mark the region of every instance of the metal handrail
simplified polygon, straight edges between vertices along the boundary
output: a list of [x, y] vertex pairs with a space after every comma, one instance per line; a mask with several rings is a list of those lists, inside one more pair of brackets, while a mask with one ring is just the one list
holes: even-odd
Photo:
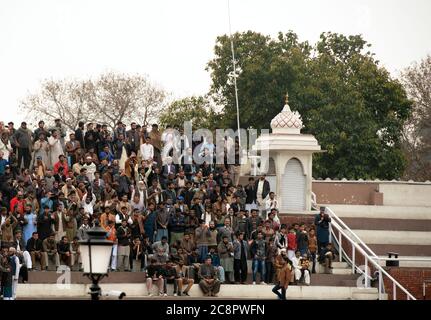
[[363, 246], [363, 247], [368, 253], [371, 256], [375, 259], [378, 259], [378, 257], [359, 237], [359, 236], [355, 235], [357, 234], [351, 230], [329, 207], [326, 207], [326, 210], [330, 213], [330, 217], [333, 219], [334, 219], [346, 230], [352, 235], [359, 244]]
[[[352, 270], [358, 270], [362, 274], [364, 274], [366, 279], [365, 283], [365, 287], [368, 288], [368, 279], [371, 279], [371, 275], [368, 275], [368, 261], [378, 270], [379, 274], [379, 284], [378, 288], [379, 296], [380, 300], [382, 296], [383, 284], [383, 274], [392, 282], [393, 286], [393, 300], [396, 300], [396, 289], [398, 288], [406, 294], [408, 300], [416, 300], [416, 298], [386, 271], [380, 265], [376, 260], [377, 255], [369, 248], [365, 245], [366, 249], [372, 252], [371, 254], [367, 253], [365, 249], [362, 247], [363, 241], [359, 239], [361, 244], [359, 244], [348, 235], [338, 223], [338, 221], [330, 223], [330, 229], [331, 235], [333, 235], [336, 242], [338, 243], [340, 260], [342, 259], [343, 253], [345, 257], [352, 265]], [[355, 252], [356, 250], [364, 256], [366, 269], [363, 271], [356, 265], [355, 260]], [[343, 235], [352, 246], [352, 259], [349, 258], [342, 245], [342, 239]], [[334, 232], [335, 228], [338, 232], [338, 240]], [[332, 210], [329, 209], [333, 213], [334, 217], [335, 215]]]

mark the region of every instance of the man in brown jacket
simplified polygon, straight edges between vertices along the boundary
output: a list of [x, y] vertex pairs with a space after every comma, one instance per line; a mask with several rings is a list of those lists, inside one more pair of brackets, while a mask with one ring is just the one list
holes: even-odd
[[[288, 259], [286, 249], [280, 249], [280, 255], [277, 256], [275, 260], [275, 265], [277, 272], [277, 284], [273, 287], [272, 292], [276, 294], [280, 300], [286, 300], [286, 292], [291, 278], [291, 274], [292, 268], [290, 260]], [[281, 294], [279, 291], [281, 288]]]
[[18, 223], [18, 221], [12, 213], [9, 213], [9, 215], [1, 227], [1, 239], [2, 245], [4, 244], [5, 245], [12, 244], [14, 240], [14, 237], [13, 232]]

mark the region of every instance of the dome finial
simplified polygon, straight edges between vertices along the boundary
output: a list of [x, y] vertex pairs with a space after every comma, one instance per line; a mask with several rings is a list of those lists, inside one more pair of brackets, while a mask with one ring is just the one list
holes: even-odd
[[287, 91], [286, 90], [285, 100], [285, 104], [288, 104], [288, 98], [289, 96]]

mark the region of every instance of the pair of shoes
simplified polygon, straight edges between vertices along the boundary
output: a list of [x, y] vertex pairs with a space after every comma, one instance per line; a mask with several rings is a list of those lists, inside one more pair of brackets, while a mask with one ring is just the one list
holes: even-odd
[[188, 296], [190, 296], [188, 292], [185, 291], [181, 294]]
[[255, 285], [256, 285], [256, 282], [254, 280], [252, 284]]
[[259, 284], [264, 285], [265, 285], [267, 284], [263, 281]]
[[179, 295], [176, 293], [175, 292], [173, 296], [175, 296], [175, 297]]
[[154, 295], [152, 293], [148, 293], [148, 296], [151, 297]]
[[162, 296], [167, 297], [168, 296], [167, 293], [163, 293], [165, 294]]

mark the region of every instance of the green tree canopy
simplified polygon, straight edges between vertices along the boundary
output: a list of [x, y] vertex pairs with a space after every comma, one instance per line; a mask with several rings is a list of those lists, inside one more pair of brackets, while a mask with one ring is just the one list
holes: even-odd
[[[367, 178], [394, 179], [401, 176], [405, 166], [405, 160], [401, 148], [401, 135], [404, 122], [409, 116], [412, 104], [400, 83], [391, 77], [387, 70], [383, 68], [368, 49], [370, 45], [360, 36], [346, 36], [334, 33], [322, 33], [318, 42], [313, 46], [306, 42], [300, 42], [295, 33], [279, 34], [277, 39], [250, 31], [245, 33], [235, 33], [233, 37], [238, 68], [238, 76], [237, 80], [241, 122], [241, 127], [269, 128], [271, 119], [281, 111], [286, 90], [289, 92], [289, 103], [292, 109], [301, 113], [305, 127], [302, 132], [314, 134], [322, 146], [328, 152], [316, 156], [314, 160], [314, 173], [316, 177], [346, 178], [350, 179]], [[229, 36], [217, 37], [214, 59], [209, 62], [207, 68], [211, 73], [212, 82], [211, 93], [218, 103], [225, 106], [221, 118], [224, 126], [235, 128], [236, 112]]]
[[193, 131], [202, 128], [213, 130], [217, 128], [218, 116], [208, 99], [201, 96], [192, 96], [177, 100], [172, 103], [160, 113], [159, 121], [162, 126], [170, 125], [175, 128], [183, 128], [184, 121], [192, 121]]

